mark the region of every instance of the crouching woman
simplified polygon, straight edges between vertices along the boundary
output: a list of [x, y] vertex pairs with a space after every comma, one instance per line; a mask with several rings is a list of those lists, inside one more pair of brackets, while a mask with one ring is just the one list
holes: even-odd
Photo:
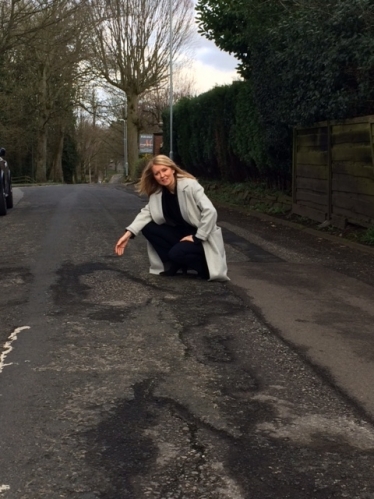
[[179, 271], [187, 273], [189, 269], [196, 271], [200, 277], [210, 280], [227, 281], [227, 268], [225, 252], [221, 229], [216, 225], [217, 213], [213, 205], [204, 192], [203, 188], [193, 176], [180, 168], [169, 158], [163, 155], [158, 155], [153, 158], [144, 169], [138, 187], [139, 192], [148, 196], [149, 201], [127, 228], [125, 233], [118, 241], [115, 247], [116, 255], [122, 255], [130, 239], [136, 236], [141, 232], [147, 240], [150, 273], [168, 276], [173, 276]]

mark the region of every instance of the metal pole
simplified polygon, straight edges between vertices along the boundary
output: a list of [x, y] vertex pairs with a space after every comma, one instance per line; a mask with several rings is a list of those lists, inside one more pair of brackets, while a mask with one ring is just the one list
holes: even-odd
[[173, 60], [173, 56], [172, 51], [173, 45], [172, 41], [173, 35], [173, 27], [172, 23], [173, 19], [172, 12], [172, 0], [169, 0], [170, 26], [170, 70], [170, 104], [169, 102], [170, 108], [170, 151], [169, 156], [172, 161], [173, 159]]
[[127, 119], [125, 119], [124, 122], [124, 161], [125, 171], [125, 175], [127, 178], [129, 173], [128, 170], [128, 160], [127, 141]]
[[123, 135], [124, 149], [124, 173], [125, 177], [128, 177], [128, 161], [127, 142], [127, 119], [120, 119], [120, 121], [123, 121], [124, 125]]
[[127, 101], [127, 96], [126, 94], [125, 107], [125, 115], [124, 130], [125, 136], [124, 140], [125, 146], [125, 173], [127, 178], [129, 174], [128, 159], [128, 146], [127, 141], [128, 143], [127, 136], [127, 120], [128, 116]]

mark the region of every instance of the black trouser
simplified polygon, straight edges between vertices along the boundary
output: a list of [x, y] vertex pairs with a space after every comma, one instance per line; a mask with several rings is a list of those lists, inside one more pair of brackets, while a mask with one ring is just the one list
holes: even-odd
[[170, 262], [174, 264], [189, 268], [198, 272], [200, 275], [209, 277], [208, 269], [202, 244], [193, 242], [186, 241], [180, 242], [183, 237], [196, 234], [196, 228], [189, 226], [184, 227], [180, 226], [175, 227], [165, 224], [159, 225], [154, 222], [150, 222], [143, 228], [142, 233], [154, 248], [164, 264]]

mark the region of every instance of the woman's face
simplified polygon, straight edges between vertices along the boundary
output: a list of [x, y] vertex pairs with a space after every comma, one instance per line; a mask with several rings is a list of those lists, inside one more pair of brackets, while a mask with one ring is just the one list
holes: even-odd
[[160, 185], [164, 186], [170, 190], [174, 190], [175, 184], [175, 178], [173, 169], [165, 165], [152, 165], [152, 171], [155, 179]]

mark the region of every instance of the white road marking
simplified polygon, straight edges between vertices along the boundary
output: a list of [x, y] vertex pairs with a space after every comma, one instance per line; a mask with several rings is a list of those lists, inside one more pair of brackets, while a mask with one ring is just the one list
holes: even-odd
[[6, 491], [9, 490], [10, 490], [10, 486], [8, 485], [0, 485], [0, 494], [1, 494]]
[[[7, 342], [3, 345], [3, 351], [0, 355], [0, 372], [1, 374], [5, 366], [13, 365], [11, 364], [13, 363], [5, 364], [5, 360], [8, 355], [13, 349], [12, 343], [17, 340], [17, 336], [21, 331], [26, 330], [31, 328], [28, 326], [24, 326], [22, 327], [16, 328], [13, 332], [9, 337]], [[8, 489], [3, 489], [3, 487], [8, 487], [4, 485], [1, 486], [0, 487], [0, 492], [1, 492]]]

